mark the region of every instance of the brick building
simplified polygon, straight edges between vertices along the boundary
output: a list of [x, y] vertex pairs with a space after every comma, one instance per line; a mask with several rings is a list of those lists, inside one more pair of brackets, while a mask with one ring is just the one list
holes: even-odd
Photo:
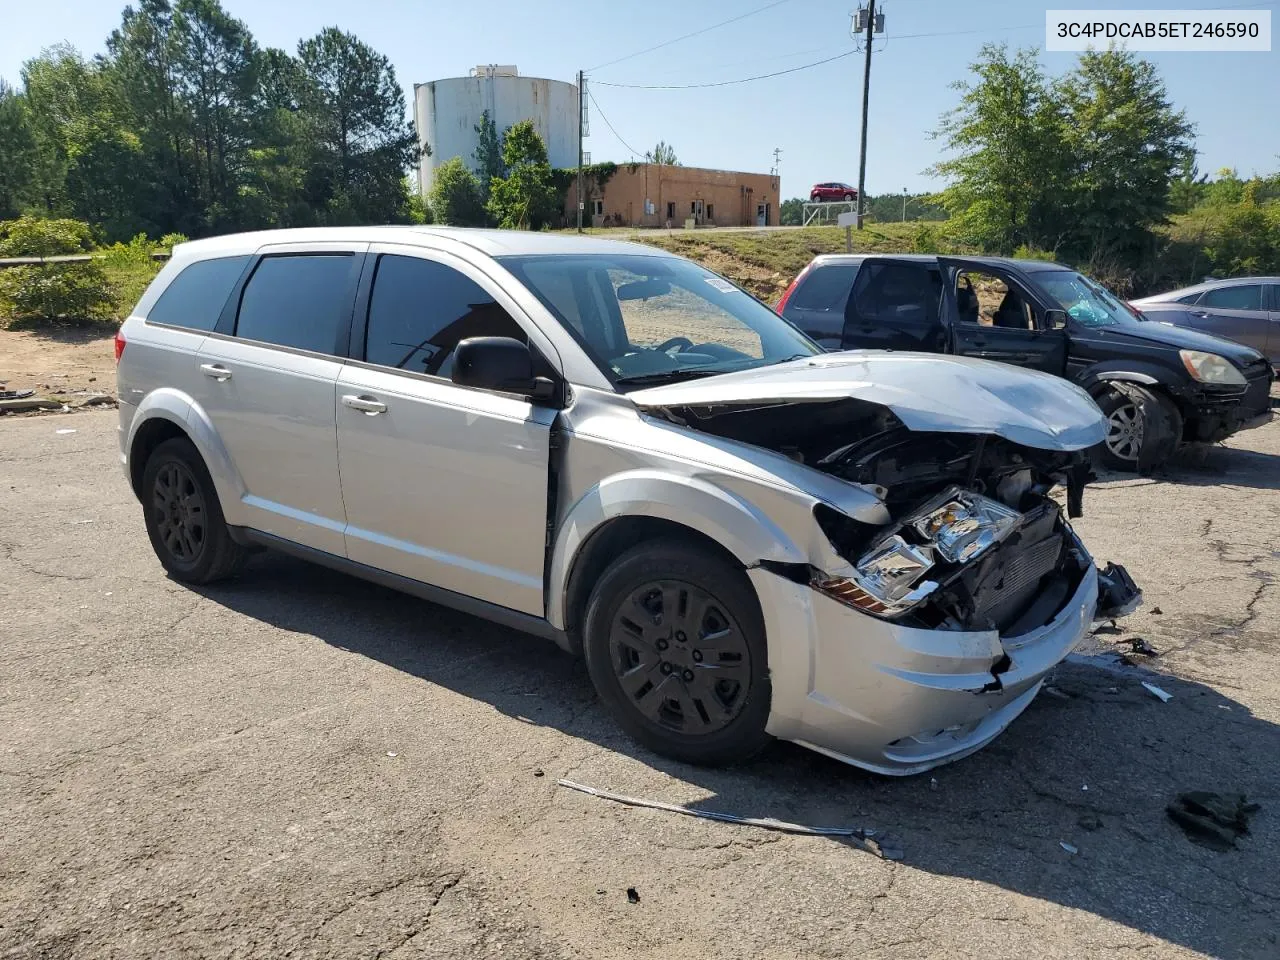
[[[687, 220], [693, 220], [696, 226], [726, 226], [777, 225], [779, 221], [779, 179], [772, 175], [649, 163], [619, 164], [616, 173], [601, 186], [588, 177], [583, 179], [584, 226], [683, 227]], [[564, 208], [567, 223], [576, 224], [576, 183], [566, 193]]]

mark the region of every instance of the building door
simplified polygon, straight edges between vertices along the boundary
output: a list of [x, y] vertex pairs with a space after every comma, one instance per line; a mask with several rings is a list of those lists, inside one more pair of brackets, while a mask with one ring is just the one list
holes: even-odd
[[756, 223], [757, 226], [767, 226], [767, 217], [768, 205], [764, 203], [757, 204]]

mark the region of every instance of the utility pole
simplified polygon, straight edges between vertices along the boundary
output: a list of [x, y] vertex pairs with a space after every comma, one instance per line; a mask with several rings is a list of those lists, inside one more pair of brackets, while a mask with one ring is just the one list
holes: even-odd
[[907, 206], [907, 198], [908, 192], [906, 187], [904, 187], [903, 192], [903, 205], [902, 222], [905, 223]]
[[884, 33], [884, 13], [876, 14], [876, 0], [868, 0], [868, 6], [858, 10], [855, 16], [853, 33], [855, 37], [865, 27], [865, 36], [863, 40], [865, 48], [864, 83], [862, 109], [860, 157], [857, 206], [857, 229], [862, 231], [865, 212], [865, 178], [869, 93], [873, 37], [875, 33]]
[[581, 234], [583, 230], [583, 140], [585, 121], [585, 83], [584, 72], [580, 70], [578, 74], [578, 153], [577, 188], [577, 232]]

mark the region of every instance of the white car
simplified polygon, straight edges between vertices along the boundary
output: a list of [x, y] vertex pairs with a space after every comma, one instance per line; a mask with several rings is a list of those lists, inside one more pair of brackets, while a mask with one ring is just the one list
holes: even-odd
[[1010, 724], [1097, 616], [1134, 604], [1138, 592], [1119, 567], [1100, 575], [1049, 491], [1062, 484], [1074, 509], [1090, 476], [1083, 452], [1103, 438], [1104, 420], [1089, 396], [1061, 379], [975, 359], [879, 352], [827, 353], [737, 286], [687, 260], [638, 244], [519, 232], [376, 227], [283, 231], [222, 237], [180, 245], [117, 336], [121, 458], [161, 564], [178, 580], [204, 584], [240, 571], [253, 546], [274, 547], [545, 638], [584, 658], [599, 695], [622, 727], [651, 749], [694, 763], [723, 763], [746, 758], [777, 736], [882, 774], [910, 774], [974, 752]]

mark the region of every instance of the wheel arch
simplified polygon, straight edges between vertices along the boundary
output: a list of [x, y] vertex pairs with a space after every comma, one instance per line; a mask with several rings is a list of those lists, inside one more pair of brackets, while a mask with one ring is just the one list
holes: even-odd
[[163, 387], [149, 394], [139, 406], [130, 424], [127, 462], [130, 484], [136, 496], [141, 499], [141, 480], [147, 459], [155, 448], [168, 439], [184, 436], [195, 446], [210, 474], [227, 524], [236, 525], [244, 485], [210, 419], [201, 406], [180, 391]]
[[567, 635], [572, 653], [581, 652], [580, 619], [592, 586], [609, 563], [628, 549], [647, 540], [671, 538], [697, 544], [742, 570], [766, 559], [789, 563], [807, 563], [807, 555], [768, 518], [748, 502], [703, 480], [639, 471], [606, 479], [577, 501], [559, 526], [548, 572], [547, 619]]

